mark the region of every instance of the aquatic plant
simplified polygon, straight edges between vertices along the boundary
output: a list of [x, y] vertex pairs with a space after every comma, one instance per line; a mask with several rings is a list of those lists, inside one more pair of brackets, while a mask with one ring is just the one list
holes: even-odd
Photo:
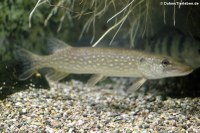
[[[182, 29], [185, 25], [187, 23], [179, 24], [184, 21], [178, 21], [181, 17], [178, 13], [182, 7], [181, 5], [177, 6], [175, 5], [169, 6], [158, 0], [154, 1], [146, 0], [121, 0], [123, 1], [115, 0], [80, 0], [62, 0], [58, 1], [42, 0], [38, 0], [35, 6], [29, 16], [29, 26], [31, 26], [33, 16], [36, 9], [45, 4], [46, 4], [53, 8], [49, 11], [49, 15], [44, 21], [44, 25], [47, 25], [48, 21], [52, 18], [58, 14], [60, 9], [64, 11], [63, 12], [59, 20], [60, 24], [58, 25], [57, 32], [61, 31], [64, 20], [68, 20], [69, 23], [75, 27], [80, 26], [80, 31], [79, 39], [86, 33], [90, 34], [91, 38], [91, 43], [93, 47], [97, 45], [101, 40], [107, 36], [111, 37], [110, 45], [117, 35], [122, 36], [129, 36], [130, 40], [131, 47], [133, 47], [138, 37], [144, 37], [153, 35], [157, 30], [164, 25], [171, 25], [176, 26], [176, 24], [181, 25]], [[190, 13], [193, 8], [188, 6], [186, 11], [187, 13], [187, 18], [184, 19], [185, 22], [189, 21], [192, 14]]]

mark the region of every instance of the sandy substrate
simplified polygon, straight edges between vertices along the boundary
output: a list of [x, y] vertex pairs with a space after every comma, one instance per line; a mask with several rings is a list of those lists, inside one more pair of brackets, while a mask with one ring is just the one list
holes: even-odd
[[106, 89], [101, 86], [93, 88], [89, 88], [80, 82], [74, 81], [63, 85], [65, 84], [59, 84], [57, 89], [53, 90], [37, 89], [31, 88], [27, 90], [15, 93], [0, 102], [0, 132], [18, 132], [22, 133], [27, 131], [32, 132], [46, 132], [51, 133], [55, 132], [59, 133], [70, 132], [112, 132], [116, 133], [121, 132], [144, 132], [148, 131], [157, 132], [186, 132], [196, 133], [200, 132], [200, 97], [192, 98], [185, 97], [177, 99], [168, 97], [164, 100], [161, 96], [150, 93], [144, 94], [142, 91], [136, 94], [126, 95], [121, 89], [123, 86], [117, 90], [110, 90]]

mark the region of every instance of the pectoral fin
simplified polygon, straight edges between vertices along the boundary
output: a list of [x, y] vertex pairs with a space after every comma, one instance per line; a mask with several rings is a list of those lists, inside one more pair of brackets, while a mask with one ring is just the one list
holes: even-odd
[[132, 86], [127, 89], [127, 93], [132, 93], [137, 91], [147, 80], [146, 78], [141, 78], [137, 80], [131, 85]]
[[93, 75], [89, 80], [88, 79], [87, 85], [91, 87], [92, 86], [93, 86], [98, 82], [104, 78], [104, 75], [98, 74]]

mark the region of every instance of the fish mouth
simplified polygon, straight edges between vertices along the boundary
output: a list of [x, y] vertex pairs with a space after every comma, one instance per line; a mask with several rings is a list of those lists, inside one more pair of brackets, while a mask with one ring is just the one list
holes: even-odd
[[177, 74], [177, 76], [182, 76], [190, 74], [192, 71], [193, 73], [193, 69], [189, 66], [185, 66], [187, 65], [183, 66], [178, 66], [170, 68], [171, 71], [175, 73], [173, 74]]
[[181, 70], [183, 75], [187, 75], [193, 72], [193, 69], [190, 67], [188, 67], [186, 68], [182, 70]]

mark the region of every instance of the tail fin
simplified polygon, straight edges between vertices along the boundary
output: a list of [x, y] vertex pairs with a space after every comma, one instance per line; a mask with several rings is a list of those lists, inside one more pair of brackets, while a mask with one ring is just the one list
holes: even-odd
[[19, 80], [25, 80], [31, 77], [36, 71], [38, 64], [38, 60], [37, 62], [38, 55], [36, 55], [22, 48], [17, 47], [15, 51], [15, 58], [21, 62], [22, 64], [22, 69], [23, 73], [20, 75], [18, 77]]

